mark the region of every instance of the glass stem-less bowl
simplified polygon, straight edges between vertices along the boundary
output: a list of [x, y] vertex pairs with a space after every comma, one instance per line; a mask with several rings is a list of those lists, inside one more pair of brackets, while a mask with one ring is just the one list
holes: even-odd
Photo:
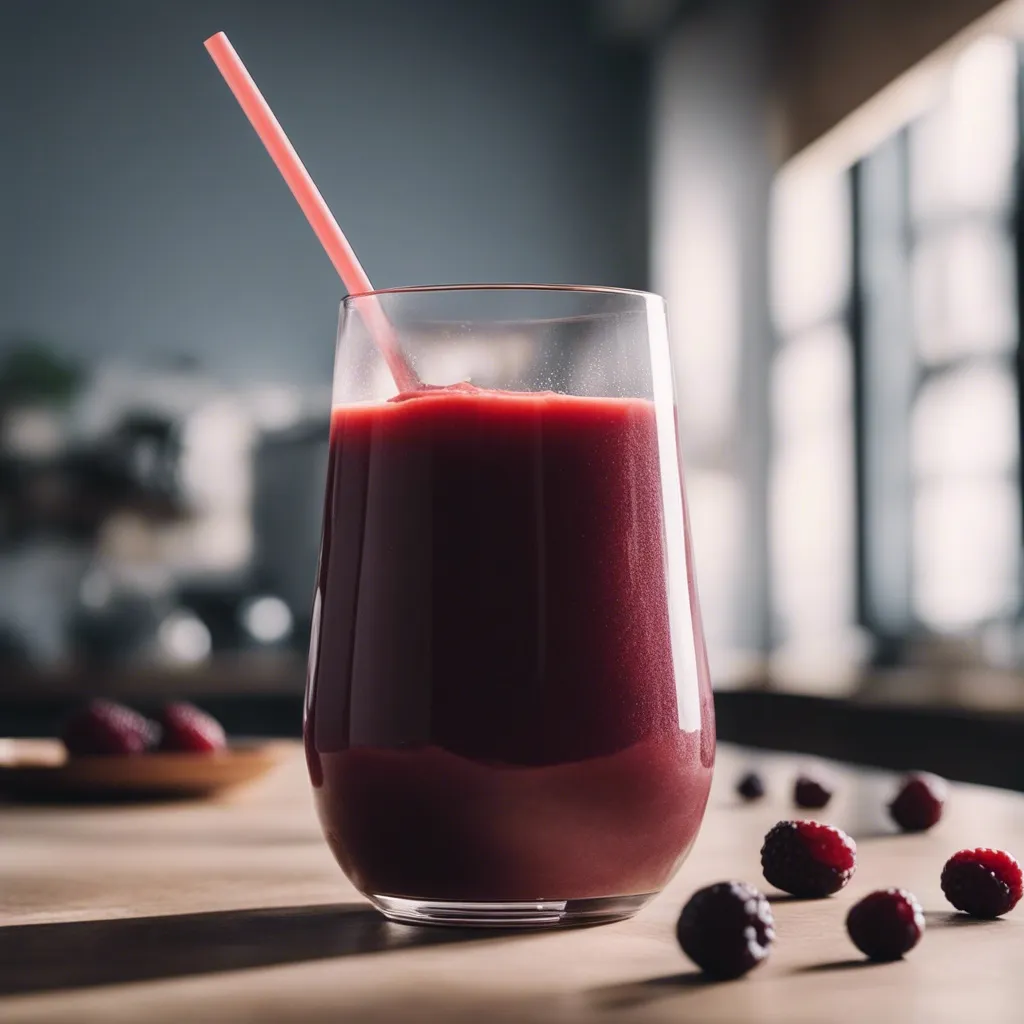
[[[310, 773], [326, 838], [345, 873], [387, 916], [400, 921], [507, 926], [575, 923], [628, 917], [664, 886], [694, 842], [707, 802], [714, 755], [713, 713], [682, 486], [664, 302], [652, 294], [619, 290], [528, 286], [464, 287], [379, 292], [345, 300], [339, 333], [324, 527], [315, 603], [304, 731]], [[398, 396], [370, 334], [383, 312], [424, 388]]]

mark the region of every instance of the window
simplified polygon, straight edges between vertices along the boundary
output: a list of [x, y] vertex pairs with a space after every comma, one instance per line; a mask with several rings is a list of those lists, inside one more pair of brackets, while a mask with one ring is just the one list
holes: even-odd
[[[856, 661], [858, 625], [872, 638], [877, 662], [905, 658], [907, 639], [924, 634], [972, 634], [1015, 619], [1021, 608], [1021, 520], [1020, 253], [1024, 250], [1017, 212], [1021, 61], [1015, 42], [986, 37], [961, 54], [931, 109], [845, 172], [785, 171], [776, 183], [772, 222], [773, 316], [777, 341], [771, 372], [773, 438], [770, 483], [771, 588], [778, 664], [785, 669]], [[820, 690], [836, 675], [831, 669], [815, 683]]]
[[772, 208], [772, 307], [778, 342], [771, 369], [771, 418], [773, 441], [769, 472], [770, 576], [775, 639], [774, 672], [790, 679], [807, 674], [823, 681], [822, 669], [836, 666], [839, 649], [852, 654], [856, 610], [855, 481], [853, 414], [854, 377], [849, 322], [852, 273], [851, 201], [847, 176], [806, 171], [782, 176], [775, 185]]
[[908, 129], [909, 257], [913, 287], [913, 328], [918, 375], [911, 413], [912, 532], [912, 606], [915, 619], [936, 631], [958, 631], [1013, 615], [1019, 603], [1020, 516], [1019, 459], [1019, 400], [1016, 364], [1018, 337], [1013, 197], [1013, 179], [1018, 150], [1017, 109], [1018, 55], [1014, 42], [991, 37], [974, 45], [958, 60], [939, 105]]

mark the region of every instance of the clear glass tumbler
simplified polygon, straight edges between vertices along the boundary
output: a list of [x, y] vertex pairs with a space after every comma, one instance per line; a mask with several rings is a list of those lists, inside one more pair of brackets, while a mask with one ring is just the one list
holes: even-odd
[[[503, 285], [409, 288], [346, 298], [339, 328], [322, 546], [315, 597], [304, 727], [308, 767], [326, 839], [347, 876], [387, 917], [405, 922], [534, 927], [629, 917], [664, 886], [691, 848], [705, 810], [714, 759], [714, 718], [679, 457], [665, 303], [654, 294], [607, 288]], [[399, 395], [372, 337], [383, 314], [423, 387]]]

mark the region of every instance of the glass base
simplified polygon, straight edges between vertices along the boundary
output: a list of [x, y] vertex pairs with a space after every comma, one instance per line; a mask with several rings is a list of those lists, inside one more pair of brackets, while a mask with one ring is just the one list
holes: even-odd
[[406, 924], [492, 928], [530, 928], [563, 927], [606, 923], [631, 917], [655, 896], [654, 892], [636, 895], [567, 900], [547, 900], [531, 902], [478, 902], [419, 900], [372, 894], [368, 898], [389, 920]]

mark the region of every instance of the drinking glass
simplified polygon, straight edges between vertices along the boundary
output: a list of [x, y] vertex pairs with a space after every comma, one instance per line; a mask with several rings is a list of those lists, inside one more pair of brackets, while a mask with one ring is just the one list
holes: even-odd
[[[680, 465], [665, 301], [650, 293], [600, 287], [474, 285], [398, 289], [351, 296], [343, 302], [338, 337], [323, 532], [315, 595], [304, 723], [306, 758], [325, 837], [345, 874], [387, 917], [404, 922], [535, 927], [630, 917], [665, 885], [691, 848], [705, 809], [714, 761], [714, 718]], [[383, 321], [423, 386], [399, 395], [374, 339]]]

